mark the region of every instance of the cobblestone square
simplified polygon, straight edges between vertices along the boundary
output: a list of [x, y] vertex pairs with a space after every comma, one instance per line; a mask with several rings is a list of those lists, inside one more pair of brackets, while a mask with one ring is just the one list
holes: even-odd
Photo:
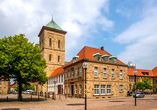
[[[52, 100], [52, 98], [50, 98], [46, 100], [44, 100], [44, 97], [40, 97], [40, 101], [36, 100], [38, 99], [38, 97], [33, 95], [32, 97], [32, 101], [30, 101], [31, 99], [31, 95], [23, 95], [24, 101], [20, 102], [16, 101], [11, 101], [7, 102], [6, 99], [7, 96], [9, 97], [7, 98], [16, 98], [17, 96], [18, 95], [11, 94], [7, 95], [1, 95], [0, 96], [0, 101], [1, 99], [0, 105], [0, 109], [11, 108], [20, 108], [20, 110], [84, 110], [84, 99], [70, 98], [65, 98], [63, 95], [59, 101], [59, 96], [58, 95], [56, 100]], [[157, 96], [156, 94], [154, 95], [146, 95], [145, 98], [137, 98], [137, 106], [134, 106], [135, 102], [135, 99], [132, 97], [123, 97], [115, 98], [91, 99], [87, 99], [87, 109], [90, 110], [157, 110]]]

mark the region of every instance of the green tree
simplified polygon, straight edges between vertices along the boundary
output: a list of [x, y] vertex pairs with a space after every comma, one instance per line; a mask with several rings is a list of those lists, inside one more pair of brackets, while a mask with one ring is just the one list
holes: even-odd
[[27, 86], [27, 82], [34, 82], [38, 81], [39, 84], [43, 84], [47, 82], [48, 78], [46, 75], [46, 71], [45, 73], [44, 70], [47, 66], [46, 65], [46, 60], [42, 58], [42, 53], [41, 55], [40, 50], [36, 44], [34, 47], [34, 44], [27, 41], [29, 40], [23, 36], [25, 36], [24, 34], [20, 34], [20, 35], [11, 36], [0, 39], [0, 71], [2, 71], [0, 74], [4, 74], [6, 78], [14, 78], [14, 80], [19, 86], [19, 93], [18, 100], [21, 101], [22, 99], [21, 91], [22, 89], [22, 84], [26, 84]]
[[[35, 88], [34, 83], [32, 84], [28, 83], [26, 84], [22, 84], [21, 89], [21, 91], [32, 90], [36, 89]], [[19, 85], [17, 85], [14, 89], [15, 91], [19, 91]]]
[[136, 82], [136, 89], [138, 89], [144, 91], [146, 89], [151, 89], [149, 90], [154, 89], [152, 85], [151, 86], [151, 81], [150, 83], [148, 78], [146, 78], [141, 81], [143, 82]]

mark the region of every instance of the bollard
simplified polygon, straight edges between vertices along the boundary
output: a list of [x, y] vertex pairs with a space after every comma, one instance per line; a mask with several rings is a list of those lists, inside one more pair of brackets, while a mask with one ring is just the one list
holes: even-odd
[[67, 94], [65, 94], [65, 99], [67, 99]]
[[52, 94], [52, 99], [54, 99], [54, 91]]
[[48, 98], [50, 98], [50, 93], [48, 93]]
[[38, 95], [38, 102], [39, 100], [39, 93]]
[[59, 99], [61, 99], [61, 94], [59, 94]]
[[46, 91], [45, 94], [45, 101], [47, 97]]
[[32, 100], [32, 94], [31, 96], [31, 102]]
[[7, 103], [8, 101], [8, 95], [7, 97]]

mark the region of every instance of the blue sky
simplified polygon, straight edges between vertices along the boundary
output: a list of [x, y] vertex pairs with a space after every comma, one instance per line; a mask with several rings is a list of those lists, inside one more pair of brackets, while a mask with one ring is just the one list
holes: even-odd
[[24, 33], [31, 43], [32, 42], [37, 43], [39, 40], [38, 35], [42, 26], [47, 24], [52, 18], [52, 13], [54, 21], [64, 30], [67, 31], [66, 38], [66, 53], [65, 57], [66, 61], [70, 61], [84, 46], [88, 46], [98, 48], [104, 45], [104, 49], [113, 55], [118, 57], [121, 61], [127, 64], [130, 61], [137, 64], [137, 68], [144, 69], [152, 69], [157, 66], [156, 60], [157, 60], [157, 11], [157, 0], [74, 0], [45, 0], [47, 1], [39, 0], [16, 0], [16, 2], [12, 0], [0, 0], [0, 38], [7, 36]]

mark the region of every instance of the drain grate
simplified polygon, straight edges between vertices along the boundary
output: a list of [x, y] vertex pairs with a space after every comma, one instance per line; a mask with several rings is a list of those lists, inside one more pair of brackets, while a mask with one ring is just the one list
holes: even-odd
[[124, 101], [108, 101], [111, 102], [126, 102]]
[[73, 104], [66, 104], [66, 105], [71, 106], [75, 106], [82, 105], [86, 105], [84, 104], [79, 103], [75, 103]]

